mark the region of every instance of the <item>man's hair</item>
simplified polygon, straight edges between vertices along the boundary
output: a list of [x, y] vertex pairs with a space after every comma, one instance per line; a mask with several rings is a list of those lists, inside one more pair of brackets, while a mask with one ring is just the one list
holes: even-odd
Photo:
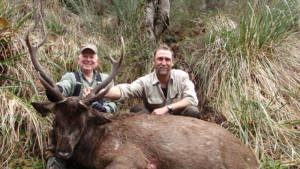
[[174, 52], [173, 51], [168, 45], [164, 44], [161, 45], [157, 48], [156, 49], [154, 52], [153, 59], [154, 61], [157, 52], [160, 50], [167, 50], [171, 52], [172, 60], [173, 58]]

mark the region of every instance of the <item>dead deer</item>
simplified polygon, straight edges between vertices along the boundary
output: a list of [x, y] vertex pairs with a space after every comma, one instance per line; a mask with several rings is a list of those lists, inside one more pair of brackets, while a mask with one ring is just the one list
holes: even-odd
[[35, 47], [30, 44], [28, 32], [25, 40], [28, 47], [32, 62], [39, 75], [42, 85], [55, 96], [55, 102], [49, 102], [31, 103], [34, 107], [42, 116], [46, 116], [50, 112], [55, 115], [54, 133], [56, 141], [56, 156], [69, 161], [78, 163], [80, 166], [91, 169], [255, 169], [259, 167], [255, 157], [249, 148], [245, 146], [242, 142], [225, 129], [215, 124], [203, 121], [195, 118], [170, 115], [165, 115], [161, 116], [145, 114], [140, 114], [121, 119], [111, 120], [105, 118], [103, 114], [98, 112], [90, 107], [91, 103], [99, 99], [104, 96], [108, 89], [103, 90], [115, 76], [121, 64], [125, 49], [123, 39], [122, 42], [122, 49], [119, 61], [115, 61], [112, 57], [110, 58], [113, 65], [112, 72], [106, 80], [93, 89], [87, 98], [71, 97], [65, 98], [59, 91], [52, 79], [48, 77], [45, 71], [38, 61], [36, 54], [38, 48], [45, 42], [46, 38]]

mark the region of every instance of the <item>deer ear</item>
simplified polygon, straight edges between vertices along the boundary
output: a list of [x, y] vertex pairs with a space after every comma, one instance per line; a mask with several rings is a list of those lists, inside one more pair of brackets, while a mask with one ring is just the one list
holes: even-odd
[[54, 103], [50, 102], [33, 102], [31, 103], [33, 106], [37, 111], [37, 112], [41, 114], [43, 118], [44, 117], [47, 116], [51, 111], [52, 113], [53, 106], [54, 108]]
[[111, 121], [111, 120], [102, 115], [98, 115], [95, 117], [95, 121], [97, 125], [102, 125], [108, 123], [112, 122]]
[[111, 121], [109, 118], [104, 115], [108, 113], [106, 113], [100, 112], [92, 108], [91, 109], [89, 113], [88, 111], [88, 117], [89, 121], [96, 124], [97, 125], [102, 125], [108, 123], [112, 122]]

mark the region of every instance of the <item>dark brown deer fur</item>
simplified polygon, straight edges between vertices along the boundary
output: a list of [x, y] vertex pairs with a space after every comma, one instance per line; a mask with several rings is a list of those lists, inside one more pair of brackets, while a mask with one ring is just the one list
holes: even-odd
[[252, 169], [258, 168], [255, 157], [249, 149], [230, 133], [218, 125], [193, 118], [180, 116], [166, 115], [162, 116], [143, 114], [135, 115], [127, 118], [111, 121], [107, 119], [100, 113], [91, 109], [83, 104], [76, 98], [70, 98], [60, 103], [51, 103], [50, 109], [37, 103], [33, 103], [34, 107], [40, 112], [50, 111], [55, 112], [56, 122], [54, 129], [57, 142], [56, 153], [58, 157], [68, 159], [72, 161], [80, 163], [80, 165], [87, 168], [104, 169], [148, 169], [152, 168], [165, 169]]
[[81, 100], [77, 97], [64, 98], [59, 92], [52, 80], [48, 77], [36, 58], [36, 51], [42, 44], [40, 44], [36, 47], [32, 47], [29, 42], [29, 37], [27, 34], [26, 43], [29, 49], [32, 61], [34, 65], [41, 77], [40, 79], [45, 88], [57, 96], [55, 102], [32, 103], [36, 110], [44, 116], [51, 112], [55, 114], [54, 134], [56, 141], [56, 156], [78, 164], [83, 167], [91, 169], [248, 169], [257, 169], [258, 165], [255, 157], [251, 151], [228, 131], [215, 124], [189, 117], [166, 115], [156, 115], [140, 114], [121, 119], [111, 120], [105, 118], [104, 114], [96, 111], [89, 107], [92, 102], [102, 97], [107, 90], [102, 90], [112, 79], [115, 75], [120, 65], [124, 51], [124, 42], [120, 62], [115, 62], [112, 58], [113, 66], [113, 72], [108, 79], [95, 88], [87, 98]]

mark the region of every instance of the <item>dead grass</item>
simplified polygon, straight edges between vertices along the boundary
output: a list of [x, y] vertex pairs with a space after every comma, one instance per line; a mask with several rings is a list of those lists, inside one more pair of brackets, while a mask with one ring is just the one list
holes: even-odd
[[43, 153], [45, 146], [45, 128], [47, 128], [47, 122], [37, 115], [30, 106], [18, 97], [15, 96], [6, 90], [2, 90], [0, 94], [0, 104], [2, 108], [0, 111], [1, 121], [1, 143], [0, 141], [1, 164], [5, 166], [7, 164], [11, 161], [16, 154], [19, 154], [20, 156], [24, 156], [28, 153], [33, 155], [38, 152]]

